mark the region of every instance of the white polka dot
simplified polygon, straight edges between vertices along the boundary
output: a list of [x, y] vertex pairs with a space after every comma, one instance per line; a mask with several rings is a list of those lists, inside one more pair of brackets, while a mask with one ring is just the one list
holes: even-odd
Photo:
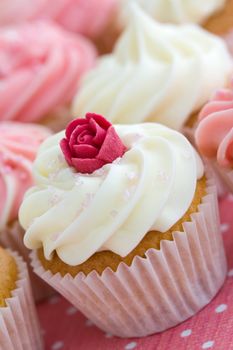
[[91, 320], [87, 319], [85, 323], [85, 324], [87, 327], [91, 327], [93, 324], [93, 322]]
[[183, 331], [182, 331], [180, 335], [182, 336], [180, 337], [187, 337], [191, 335], [192, 331], [191, 329], [187, 329]]
[[228, 275], [229, 277], [233, 277], [233, 269], [231, 269], [228, 271]]
[[230, 193], [227, 197], [228, 200], [233, 202], [233, 195], [231, 194]]
[[60, 301], [60, 297], [57, 295], [50, 297], [48, 301], [48, 303], [53, 305], [58, 303]]
[[228, 223], [223, 223], [222, 225], [221, 223], [220, 229], [221, 227], [221, 232], [224, 233], [229, 230], [230, 226]]
[[77, 309], [73, 306], [71, 306], [67, 308], [66, 313], [68, 315], [72, 315], [76, 313], [77, 311]]
[[225, 304], [220, 304], [215, 310], [216, 313], [220, 313], [226, 310], [227, 309], [227, 305]]
[[202, 344], [202, 349], [208, 349], [212, 347], [213, 347], [214, 343], [214, 341], [208, 341]]
[[58, 341], [54, 343], [51, 348], [53, 350], [59, 350], [63, 348], [64, 344], [62, 341]]
[[125, 350], [131, 350], [136, 348], [137, 344], [136, 342], [130, 342], [132, 343], [128, 343], [125, 347]]
[[106, 334], [105, 332], [105, 337], [108, 338], [112, 338], [114, 336], [112, 334], [107, 332]]

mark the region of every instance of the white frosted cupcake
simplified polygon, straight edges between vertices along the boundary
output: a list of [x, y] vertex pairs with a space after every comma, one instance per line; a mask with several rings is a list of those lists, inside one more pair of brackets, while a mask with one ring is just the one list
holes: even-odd
[[77, 307], [100, 328], [113, 334], [123, 337], [143, 336], [162, 331], [179, 323], [195, 314], [213, 298], [223, 283], [226, 272], [226, 264], [222, 240], [219, 231], [219, 220], [215, 189], [208, 174], [204, 172], [201, 160], [189, 142], [183, 135], [160, 124], [150, 123], [130, 125], [112, 125], [100, 115], [90, 113], [84, 118], [77, 119], [70, 123], [65, 131], [49, 138], [41, 147], [34, 165], [36, 186], [27, 192], [20, 210], [20, 220], [26, 232], [24, 241], [27, 247], [34, 250], [32, 257], [35, 272]]
[[119, 123], [159, 122], [179, 131], [187, 122], [192, 115], [196, 114], [217, 88], [226, 86], [233, 68], [232, 59], [223, 40], [194, 25], [177, 26], [157, 23], [135, 6], [130, 22], [117, 43], [113, 52], [99, 59], [97, 66], [86, 75], [73, 102], [73, 115], [81, 115], [93, 110], [106, 116], [111, 122]]

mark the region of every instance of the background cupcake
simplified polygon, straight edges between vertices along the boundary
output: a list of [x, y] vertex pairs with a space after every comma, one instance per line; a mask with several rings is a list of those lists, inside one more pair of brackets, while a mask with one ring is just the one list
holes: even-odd
[[62, 132], [48, 139], [41, 147], [34, 166], [36, 185], [26, 195], [20, 210], [20, 220], [26, 232], [24, 241], [27, 247], [34, 249], [33, 262], [36, 273], [53, 286], [98, 326], [108, 332], [123, 337], [143, 336], [164, 330], [175, 325], [193, 315], [211, 300], [223, 283], [226, 272], [226, 265], [219, 227], [219, 223], [215, 190], [212, 186], [210, 179], [205, 177], [200, 159], [185, 137], [177, 132], [155, 123], [113, 126], [101, 116], [89, 113], [86, 118], [77, 119], [68, 125], [66, 132]]
[[119, 30], [116, 22], [118, 5], [118, 0], [63, 0], [56, 1], [56, 6], [49, 0], [2, 0], [0, 6], [0, 25], [6, 25], [42, 19], [52, 20], [63, 27], [67, 30], [82, 34], [92, 40], [97, 46], [101, 52], [103, 52], [111, 50], [115, 37], [118, 33]]
[[0, 330], [1, 335], [0, 340], [0, 348], [6, 350], [18, 349], [31, 350], [42, 350], [43, 348], [39, 325], [31, 290], [26, 264], [17, 254], [7, 251], [0, 247]]
[[0, 107], [0, 120], [3, 121], [13, 120], [23, 122], [38, 122], [49, 125], [56, 130], [60, 130], [65, 121], [69, 118], [68, 106], [79, 84], [79, 81], [83, 74], [94, 65], [96, 53], [92, 44], [84, 38], [64, 31], [56, 26], [48, 23], [40, 22], [25, 24], [13, 27], [0, 28], [0, 46], [1, 50], [0, 61], [0, 74], [1, 84]]
[[[18, 221], [18, 211], [24, 195], [27, 189], [33, 185], [34, 181], [32, 174], [32, 163], [35, 158], [40, 145], [50, 134], [49, 130], [41, 126], [33, 124], [27, 124], [12, 122], [2, 122], [0, 125], [0, 133], [1, 137], [0, 142], [0, 224], [0, 244], [11, 249], [18, 250], [25, 259], [28, 260], [28, 251], [23, 243], [23, 239], [24, 231], [21, 227]], [[47, 292], [48, 288], [44, 288], [40, 282], [38, 286], [38, 279], [33, 279], [34, 287], [34, 291], [37, 299], [44, 296]]]
[[73, 116], [81, 115], [93, 110], [106, 116], [111, 122], [118, 123], [159, 122], [175, 129], [180, 130], [187, 122], [192, 114], [196, 114], [217, 88], [225, 86], [232, 71], [232, 60], [223, 40], [195, 26], [190, 25], [184, 26], [176, 26], [157, 23], [135, 6], [128, 26], [116, 44], [113, 53], [99, 59], [97, 66], [84, 77], [79, 90], [73, 102]]
[[199, 116], [199, 123], [195, 135], [196, 144], [200, 152], [212, 166], [217, 174], [229, 190], [233, 192], [233, 90], [232, 89], [221, 90], [217, 91], [213, 98], [208, 102], [202, 110]]

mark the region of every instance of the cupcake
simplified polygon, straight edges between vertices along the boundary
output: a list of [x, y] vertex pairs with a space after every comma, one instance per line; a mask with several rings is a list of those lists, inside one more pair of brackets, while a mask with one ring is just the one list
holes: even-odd
[[225, 9], [231, 1], [225, 0], [210, 0], [206, 1], [198, 0], [184, 0], [186, 1], [178, 0], [172, 0], [174, 1], [166, 0], [120, 0], [120, 4], [122, 20], [123, 23], [126, 22], [130, 15], [130, 8], [128, 5], [132, 3], [136, 3], [146, 12], [152, 17], [159, 22], [179, 24], [192, 23], [196, 23], [204, 26], [209, 18], [209, 22], [213, 21], [212, 20], [211, 16], [220, 17], [220, 11], [225, 11]]
[[0, 247], [0, 327], [0, 349], [7, 350], [17, 349], [30, 350], [42, 350], [43, 346], [35, 307], [32, 296], [27, 268], [21, 257], [14, 253], [7, 251]]
[[215, 188], [210, 175], [204, 171], [201, 160], [187, 139], [181, 134], [160, 124], [150, 123], [127, 125], [113, 125], [100, 115], [88, 113], [85, 118], [78, 118], [71, 122], [64, 131], [47, 139], [41, 147], [34, 165], [36, 185], [27, 192], [19, 212], [20, 222], [26, 231], [24, 239], [25, 245], [32, 250], [32, 264], [36, 273], [72, 303], [101, 329], [121, 337], [144, 336], [165, 330], [178, 324], [193, 315], [210, 302], [223, 283], [226, 273], [226, 262], [219, 227], [219, 219]]
[[217, 91], [213, 97], [203, 108], [199, 116], [199, 122], [195, 134], [195, 138], [196, 144], [200, 152], [205, 158], [205, 159], [213, 168], [217, 177], [221, 180], [228, 190], [233, 191], [233, 82], [231, 89], [224, 89]]
[[114, 35], [118, 33], [117, 23], [115, 20], [118, 7], [118, 0], [64, 0], [56, 1], [56, 6], [54, 6], [54, 2], [50, 0], [39, 0], [33, 1], [23, 0], [19, 1], [11, 0], [1, 0], [0, 9], [0, 25], [6, 25], [41, 19], [48, 19], [52, 20], [63, 27], [67, 30], [84, 35], [96, 43], [102, 53], [111, 49], [112, 43], [110, 39], [114, 40]]
[[22, 122], [39, 122], [50, 126], [57, 131], [64, 127], [64, 119], [66, 124], [69, 117], [68, 108], [70, 102], [79, 84], [79, 80], [86, 71], [94, 65], [96, 52], [92, 44], [84, 38], [80, 36], [76, 36], [63, 30], [52, 24], [41, 22], [37, 22], [29, 24], [24, 24], [14, 27], [0, 28], [0, 46], [1, 50], [0, 61], [0, 86], [1, 90], [0, 101], [0, 121], [7, 121], [12, 120]]
[[177, 26], [157, 23], [137, 7], [135, 7], [128, 26], [118, 41], [113, 53], [100, 58], [96, 67], [87, 74], [82, 81], [80, 88], [73, 101], [72, 111], [74, 115], [82, 115], [93, 110], [106, 116], [111, 122], [120, 123], [158, 122], [179, 131], [190, 119], [195, 121], [196, 115], [200, 109], [218, 87], [224, 87], [227, 83], [233, 68], [232, 59], [223, 40], [205, 31], [197, 26], [191, 25]]
[[[24, 195], [27, 189], [33, 185], [32, 164], [38, 150], [39, 146], [50, 134], [49, 130], [41, 126], [33, 124], [27, 124], [12, 122], [2, 122], [0, 125], [0, 196], [0, 244], [14, 250], [18, 250], [25, 260], [28, 260], [28, 252], [23, 243], [24, 230], [20, 226], [18, 219], [18, 211]], [[37, 298], [44, 295], [47, 290], [37, 283], [38, 279], [35, 280], [34, 290]]]

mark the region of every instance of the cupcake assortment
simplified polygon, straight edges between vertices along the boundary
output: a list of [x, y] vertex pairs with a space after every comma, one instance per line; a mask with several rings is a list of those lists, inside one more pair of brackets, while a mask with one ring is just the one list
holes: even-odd
[[[217, 190], [224, 188], [224, 193], [233, 191], [233, 94], [232, 90], [233, 62], [229, 30], [233, 27], [227, 19], [232, 5], [232, 0], [190, 1], [106, 0], [102, 1], [60, 0], [55, 4], [47, 0], [22, 1], [3, 0], [0, 6], [0, 275], [0, 350], [42, 350], [43, 346], [34, 303], [58, 291], [98, 327], [104, 331], [120, 337], [141, 337], [164, 331], [175, 326], [194, 315], [211, 301], [223, 284], [226, 276], [227, 265], [220, 231]], [[221, 30], [224, 19], [229, 24]]]

